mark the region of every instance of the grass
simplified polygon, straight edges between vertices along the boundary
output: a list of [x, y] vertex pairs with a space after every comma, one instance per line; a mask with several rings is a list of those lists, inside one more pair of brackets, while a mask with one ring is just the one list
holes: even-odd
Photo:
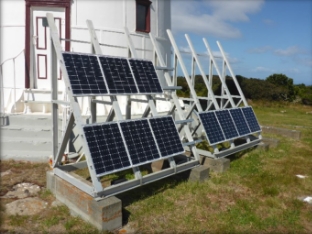
[[[312, 206], [299, 200], [298, 197], [307, 196], [312, 196], [312, 115], [306, 113], [311, 112], [312, 108], [298, 104], [253, 102], [252, 105], [261, 125], [271, 126], [301, 131], [301, 140], [297, 141], [286, 137], [270, 134], [262, 134], [266, 137], [278, 139], [280, 143], [276, 148], [271, 148], [267, 151], [257, 150], [247, 150], [230, 157], [231, 161], [231, 168], [223, 174], [211, 173], [211, 179], [201, 183], [197, 182], [191, 182], [173, 177], [167, 178], [125, 193], [118, 195], [123, 203], [123, 221], [139, 233], [312, 233]], [[25, 229], [32, 232], [51, 233], [98, 233], [98, 231], [89, 224], [76, 217], [71, 217], [68, 210], [65, 206], [55, 207], [48, 206], [46, 212], [33, 216], [4, 216], [3, 226], [5, 230], [18, 232]], [[46, 165], [40, 164], [35, 165], [18, 162], [1, 162], [1, 172], [10, 169], [14, 174], [4, 178], [0, 190], [2, 194], [10, 189], [13, 184], [20, 180], [31, 182], [44, 186]], [[54, 200], [54, 196], [47, 190], [43, 190], [38, 196], [50, 204]], [[129, 176], [127, 172], [102, 178], [102, 182], [106, 184], [111, 180]], [[18, 178], [21, 170], [29, 176]], [[309, 176], [303, 179], [296, 178], [297, 174]], [[13, 201], [9, 199], [0, 199], [3, 204]], [[85, 171], [80, 171], [81, 176], [88, 176]]]

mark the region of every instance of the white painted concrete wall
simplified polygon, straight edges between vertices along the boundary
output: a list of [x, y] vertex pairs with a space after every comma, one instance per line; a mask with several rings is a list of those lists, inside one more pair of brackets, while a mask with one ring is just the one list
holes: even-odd
[[[135, 46], [138, 50], [138, 57], [153, 60], [153, 50], [151, 41], [146, 33], [135, 32], [135, 26], [136, 22], [135, 13], [135, 0], [107, 0], [103, 1], [95, 0], [73, 0], [71, 11], [71, 39], [90, 41], [89, 34], [86, 25], [86, 19], [92, 20], [100, 42], [108, 46], [102, 46], [103, 54], [126, 57], [128, 56], [127, 44], [123, 32], [124, 26], [128, 27]], [[24, 50], [25, 44], [25, 0], [1, 0], [1, 48], [0, 46], [1, 53], [0, 64], [4, 61], [14, 57]], [[24, 54], [22, 53], [14, 60], [7, 61], [2, 67], [3, 75], [2, 79], [4, 90], [1, 94], [1, 108], [1, 112], [3, 112], [3, 106], [7, 107], [6, 112], [12, 112], [12, 104], [22, 96], [25, 85], [25, 65]], [[171, 62], [170, 45], [165, 30], [171, 27], [171, 21], [170, 0], [152, 0], [151, 11], [151, 31], [160, 43], [164, 58], [167, 58], [169, 67]], [[91, 46], [87, 44], [75, 43], [71, 43], [71, 51], [82, 52], [91, 52]], [[145, 109], [145, 105], [133, 103], [134, 113], [141, 112]], [[87, 98], [81, 101], [86, 113], [88, 104]], [[159, 109], [168, 110], [168, 105], [160, 105]], [[125, 97], [121, 97], [120, 102], [122, 106], [126, 101]], [[14, 74], [15, 73], [16, 80], [14, 83]], [[17, 89], [13, 90], [14, 85]]]
[[[1, 0], [1, 9], [0, 32], [1, 40], [0, 49], [0, 64], [2, 68], [3, 79], [1, 79], [0, 86], [3, 85], [3, 91], [0, 96], [1, 100], [1, 112], [3, 112], [4, 106], [8, 106], [12, 102], [14, 98], [17, 99], [20, 97], [25, 86], [24, 78], [25, 76], [24, 70], [25, 64], [25, 57], [23, 52], [24, 48], [25, 40], [25, 2], [17, 0], [16, 1], [6, 0]], [[17, 89], [12, 91], [14, 84]], [[14, 60], [9, 58], [15, 58]], [[20, 55], [17, 57], [15, 56]]]

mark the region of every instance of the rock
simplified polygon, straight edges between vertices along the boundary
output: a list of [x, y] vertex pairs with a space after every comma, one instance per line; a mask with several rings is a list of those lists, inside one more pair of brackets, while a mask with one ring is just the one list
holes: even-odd
[[0, 177], [1, 177], [11, 174], [11, 170], [8, 170], [0, 173]]
[[8, 193], [1, 197], [2, 198], [25, 198], [34, 195], [38, 194], [38, 193], [40, 190], [40, 186], [30, 183], [22, 183], [14, 185], [11, 192], [10, 190]]
[[27, 198], [14, 201], [10, 203], [6, 204], [6, 210], [5, 212], [9, 215], [34, 215], [39, 213], [47, 207], [47, 202], [44, 201], [36, 197], [30, 197], [32, 198]]
[[58, 200], [56, 200], [52, 202], [51, 205], [52, 207], [56, 207], [61, 206], [64, 204], [62, 203]]

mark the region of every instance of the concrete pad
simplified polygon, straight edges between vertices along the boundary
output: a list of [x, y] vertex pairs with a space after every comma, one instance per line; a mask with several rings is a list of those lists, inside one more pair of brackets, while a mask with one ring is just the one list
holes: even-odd
[[51, 190], [58, 200], [64, 204], [68, 207], [72, 215], [79, 216], [86, 221], [90, 223], [96, 227], [101, 231], [107, 230], [110, 231], [115, 230], [122, 227], [122, 205], [121, 200], [113, 196], [108, 198], [96, 198], [96, 199], [59, 177], [54, 175], [52, 171], [47, 171], [47, 188]]
[[262, 126], [262, 132], [264, 133], [268, 133], [280, 135], [287, 137], [288, 137], [292, 138], [296, 140], [300, 140], [301, 136], [301, 132], [296, 130], [292, 130], [288, 129], [280, 128], [266, 126]]
[[218, 173], [222, 173], [226, 171], [230, 168], [230, 160], [226, 158], [222, 158], [216, 159], [205, 157], [203, 156], [201, 160], [202, 163], [201, 164], [210, 168], [210, 170]]
[[190, 172], [189, 176], [188, 181], [196, 182], [197, 181], [201, 182], [207, 179], [209, 179], [209, 168], [206, 166], [201, 166], [203, 165], [196, 167], [190, 170]]
[[270, 138], [264, 138], [263, 137], [262, 142], [268, 144], [269, 146], [269, 148], [277, 147], [279, 145], [279, 141], [278, 139]]
[[257, 150], [259, 150], [268, 151], [270, 147], [269, 143], [265, 142], [264, 143], [263, 141], [259, 143], [255, 148]]

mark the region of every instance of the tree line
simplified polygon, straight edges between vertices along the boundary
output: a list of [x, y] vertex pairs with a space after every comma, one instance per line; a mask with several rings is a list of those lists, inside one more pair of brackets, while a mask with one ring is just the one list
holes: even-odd
[[[247, 78], [238, 74], [236, 78], [244, 94], [247, 99], [256, 100], [261, 100], [274, 101], [301, 102], [307, 105], [312, 105], [312, 86], [307, 86], [304, 84], [293, 84], [293, 79], [288, 77], [284, 74], [272, 74], [265, 79], [251, 78]], [[198, 96], [207, 96], [208, 92], [203, 79], [201, 75], [195, 75], [195, 90]], [[177, 85], [182, 87], [182, 89], [177, 91], [178, 96], [185, 97], [189, 97], [190, 93], [189, 88], [186, 81], [184, 77], [179, 76], [177, 79]], [[220, 80], [218, 76], [214, 75], [212, 81], [212, 89], [215, 95], [219, 95], [222, 89], [222, 85]], [[240, 95], [233, 80], [231, 76], [226, 76], [226, 83], [229, 90], [232, 95]]]

